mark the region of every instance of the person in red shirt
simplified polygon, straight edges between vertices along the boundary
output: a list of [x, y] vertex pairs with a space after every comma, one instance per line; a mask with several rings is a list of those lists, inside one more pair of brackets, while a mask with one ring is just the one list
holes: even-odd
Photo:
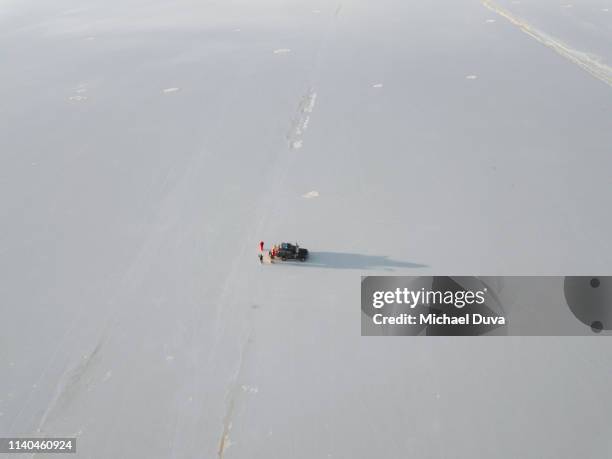
[[264, 242], [262, 241], [261, 240], [259, 244], [260, 252], [263, 252], [264, 250]]

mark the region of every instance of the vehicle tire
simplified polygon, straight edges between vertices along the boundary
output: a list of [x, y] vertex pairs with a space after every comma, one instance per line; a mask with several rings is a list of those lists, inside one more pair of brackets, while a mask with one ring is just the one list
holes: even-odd
[[281, 259], [282, 261], [286, 261], [286, 257], [282, 256]]
[[305, 262], [306, 260], [306, 258], [302, 257], [300, 259], [301, 262]]

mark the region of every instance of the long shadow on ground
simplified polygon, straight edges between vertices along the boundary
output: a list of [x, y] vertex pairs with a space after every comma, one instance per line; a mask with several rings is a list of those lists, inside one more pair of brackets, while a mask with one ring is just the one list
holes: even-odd
[[392, 268], [423, 268], [428, 267], [427, 265], [410, 262], [401, 261], [392, 259], [386, 256], [366, 255], [354, 253], [332, 252], [310, 252], [308, 261], [302, 263], [297, 261], [291, 263], [300, 265], [298, 266], [337, 269], [359, 269], [363, 270], [374, 269], [383, 269], [392, 270]]

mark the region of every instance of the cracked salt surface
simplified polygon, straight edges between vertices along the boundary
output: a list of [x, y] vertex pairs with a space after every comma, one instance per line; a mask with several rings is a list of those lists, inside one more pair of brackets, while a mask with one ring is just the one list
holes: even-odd
[[317, 95], [312, 89], [302, 100], [298, 108], [298, 114], [297, 119], [294, 120], [292, 127], [288, 135], [290, 149], [300, 149], [303, 145], [303, 139], [302, 137], [308, 128], [310, 121], [310, 117], [314, 109], [316, 103]]
[[[2, 35], [21, 54], [6, 69], [15, 81], [15, 105], [5, 104], [8, 154], [2, 181], [9, 193], [28, 197], [27, 219], [12, 219], [12, 206], [6, 213], [0, 251], [8, 277], [0, 289], [9, 302], [7, 321], [29, 323], [28, 308], [43, 314], [29, 332], [37, 346], [25, 346], [28, 336], [6, 329], [2, 336], [0, 425], [8, 421], [11, 432], [33, 432], [49, 404], [43, 432], [87, 430], [82, 447], [104, 450], [104, 456], [173, 457], [237, 457], [339, 457], [346, 447], [363, 457], [427, 456], [444, 450], [430, 445], [442, 436], [415, 435], [409, 443], [395, 441], [406, 414], [424, 407], [429, 428], [444, 419], [457, 424], [455, 456], [474, 457], [474, 440], [485, 450], [495, 448], [495, 424], [501, 421], [525, 440], [501, 458], [547, 454], [541, 439], [557, 431], [559, 448], [578, 457], [580, 444], [605, 453], [606, 442], [569, 423], [547, 423], [547, 414], [606, 420], [612, 397], [604, 388], [607, 348], [582, 341], [559, 347], [554, 342], [477, 346], [461, 340], [410, 345], [415, 361], [408, 363], [394, 343], [365, 343], [337, 305], [356, 295], [355, 276], [378, 273], [422, 275], [429, 271], [383, 261], [388, 256], [452, 271], [458, 267], [520, 272], [524, 257], [512, 249], [525, 246], [535, 260], [529, 273], [568, 269], [596, 271], [605, 257], [592, 256], [612, 230], [610, 219], [588, 196], [608, 196], [598, 183], [610, 161], [604, 152], [610, 137], [604, 127], [606, 87], [580, 72], [476, 1], [445, 9], [443, 21], [454, 33], [434, 34], [426, 25], [440, 16], [439, 4], [424, 2], [417, 7], [389, 2], [350, 4], [320, 4], [323, 12], [315, 16], [312, 2], [292, 2], [293, 17], [282, 2], [273, 2], [249, 18], [232, 14], [218, 19], [210, 6], [185, 12], [186, 24], [166, 16], [181, 9], [163, 7], [158, 19], [147, 4], [147, 15], [123, 1], [121, 22], [110, 25], [101, 0], [93, 0], [86, 19], [92, 28], [40, 16], [57, 46], [23, 46], [21, 32]], [[249, 249], [278, 237], [295, 238], [314, 252], [311, 262], [261, 267]], [[59, 397], [74, 373], [66, 372], [106, 329], [110, 335], [106, 346], [83, 379]], [[417, 48], [422, 55], [452, 48], [454, 61], [415, 68], [409, 55]], [[553, 233], [566, 218], [566, 199], [575, 189], [585, 192], [579, 215], [567, 229]], [[39, 64], [35, 82], [20, 78], [42, 50], [49, 54], [38, 62], [74, 62], [74, 73]], [[456, 210], [456, 202], [474, 200], [485, 187], [489, 208], [483, 218]], [[245, 330], [252, 327], [254, 345], [241, 373], [235, 374]], [[478, 400], [467, 414], [451, 399], [458, 382], [466, 385], [465, 398]], [[381, 29], [393, 13], [393, 51], [380, 52]], [[107, 443], [99, 432], [125, 432], [148, 440], [136, 449], [124, 434]], [[164, 93], [169, 84], [200, 78], [205, 84], [192, 99], [192, 85]], [[202, 59], [177, 67], [174, 52], [187, 48]], [[525, 367], [531, 378], [524, 384], [512, 365], [496, 365], [500, 355]], [[36, 137], [20, 114], [44, 111]], [[402, 390], [419, 378], [435, 382], [423, 395]], [[562, 380], [577, 397], [569, 410], [554, 382]], [[521, 138], [542, 149], [523, 165]], [[478, 58], [484, 48], [504, 54], [493, 67]], [[560, 9], [561, 1], [551, 5], [554, 17], [572, 16], [585, 8]], [[611, 18], [598, 0], [591, 12], [600, 23]], [[476, 47], [453, 42], [464, 26]], [[506, 214], [520, 205], [522, 219], [515, 226]], [[307, 97], [314, 88], [321, 99], [310, 113]], [[139, 67], [149, 61], [156, 69], [143, 81]], [[141, 90], [147, 86], [143, 105], [125, 89]], [[33, 381], [47, 367], [35, 393], [25, 400]], [[500, 87], [514, 69], [527, 75]], [[289, 19], [285, 26], [270, 28], [270, 17]], [[499, 381], [517, 386], [500, 398]], [[456, 172], [440, 175], [439, 164], [452, 164]], [[525, 194], [512, 188], [517, 174], [524, 183]], [[177, 108], [170, 114], [147, 97]], [[169, 34], [148, 33], [169, 22]], [[291, 46], [291, 54], [273, 55], [273, 49]], [[92, 80], [88, 91], [76, 92], [78, 83]], [[47, 221], [50, 233], [27, 223]], [[372, 442], [370, 425], [384, 425]], [[261, 386], [257, 394], [242, 390], [241, 385]], [[488, 372], [475, 375], [461, 370], [484, 367]], [[551, 389], [546, 397], [537, 397], [539, 385]], [[570, 241], [559, 256], [556, 240]], [[529, 23], [529, 1], [519, 10]], [[404, 405], [396, 404], [397, 392], [406, 393]], [[168, 297], [165, 303], [149, 301], [161, 293]], [[572, 124], [559, 138], [558, 125]], [[545, 232], [553, 242], [534, 241]], [[81, 102], [66, 100], [78, 95], [91, 98]], [[541, 218], [542, 198], [550, 211]], [[82, 269], [81, 258], [97, 262]], [[399, 56], [409, 56], [404, 65], [395, 65]], [[550, 174], [538, 174], [542, 160]], [[89, 112], [81, 123], [74, 112]], [[575, 180], [564, 180], [571, 165]], [[244, 35], [231, 31], [245, 23]], [[70, 262], [54, 263], [57, 253]], [[474, 82], [464, 77], [483, 71]], [[455, 196], [448, 200], [447, 179]], [[524, 416], [507, 412], [514, 405]], [[112, 379], [100, 381], [111, 367]], [[406, 198], [415, 211], [407, 215]], [[586, 382], [595, 390], [579, 391]], [[546, 52], [557, 65], [547, 65]], [[312, 372], [322, 375], [313, 385]]]
[[75, 95], [70, 96], [69, 95], [68, 100], [78, 102], [84, 101], [88, 99], [88, 97], [84, 95], [88, 90], [89, 84], [87, 83], [79, 83], [74, 90], [75, 94]]
[[319, 197], [319, 193], [320, 192], [312, 190], [314, 191], [311, 191], [302, 195], [303, 198], [310, 199]]
[[259, 391], [260, 390], [256, 387], [247, 385], [242, 385], [241, 387], [244, 392], [252, 394], [257, 394]]

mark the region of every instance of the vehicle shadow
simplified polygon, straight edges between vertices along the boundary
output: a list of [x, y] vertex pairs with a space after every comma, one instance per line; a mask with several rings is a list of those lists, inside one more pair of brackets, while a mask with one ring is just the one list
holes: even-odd
[[333, 269], [357, 269], [366, 270], [373, 269], [392, 270], [395, 268], [425, 268], [429, 266], [417, 263], [401, 261], [392, 259], [386, 256], [366, 255], [354, 253], [332, 252], [310, 252], [308, 260], [303, 263], [297, 262], [299, 266], [310, 267], [315, 267]]

